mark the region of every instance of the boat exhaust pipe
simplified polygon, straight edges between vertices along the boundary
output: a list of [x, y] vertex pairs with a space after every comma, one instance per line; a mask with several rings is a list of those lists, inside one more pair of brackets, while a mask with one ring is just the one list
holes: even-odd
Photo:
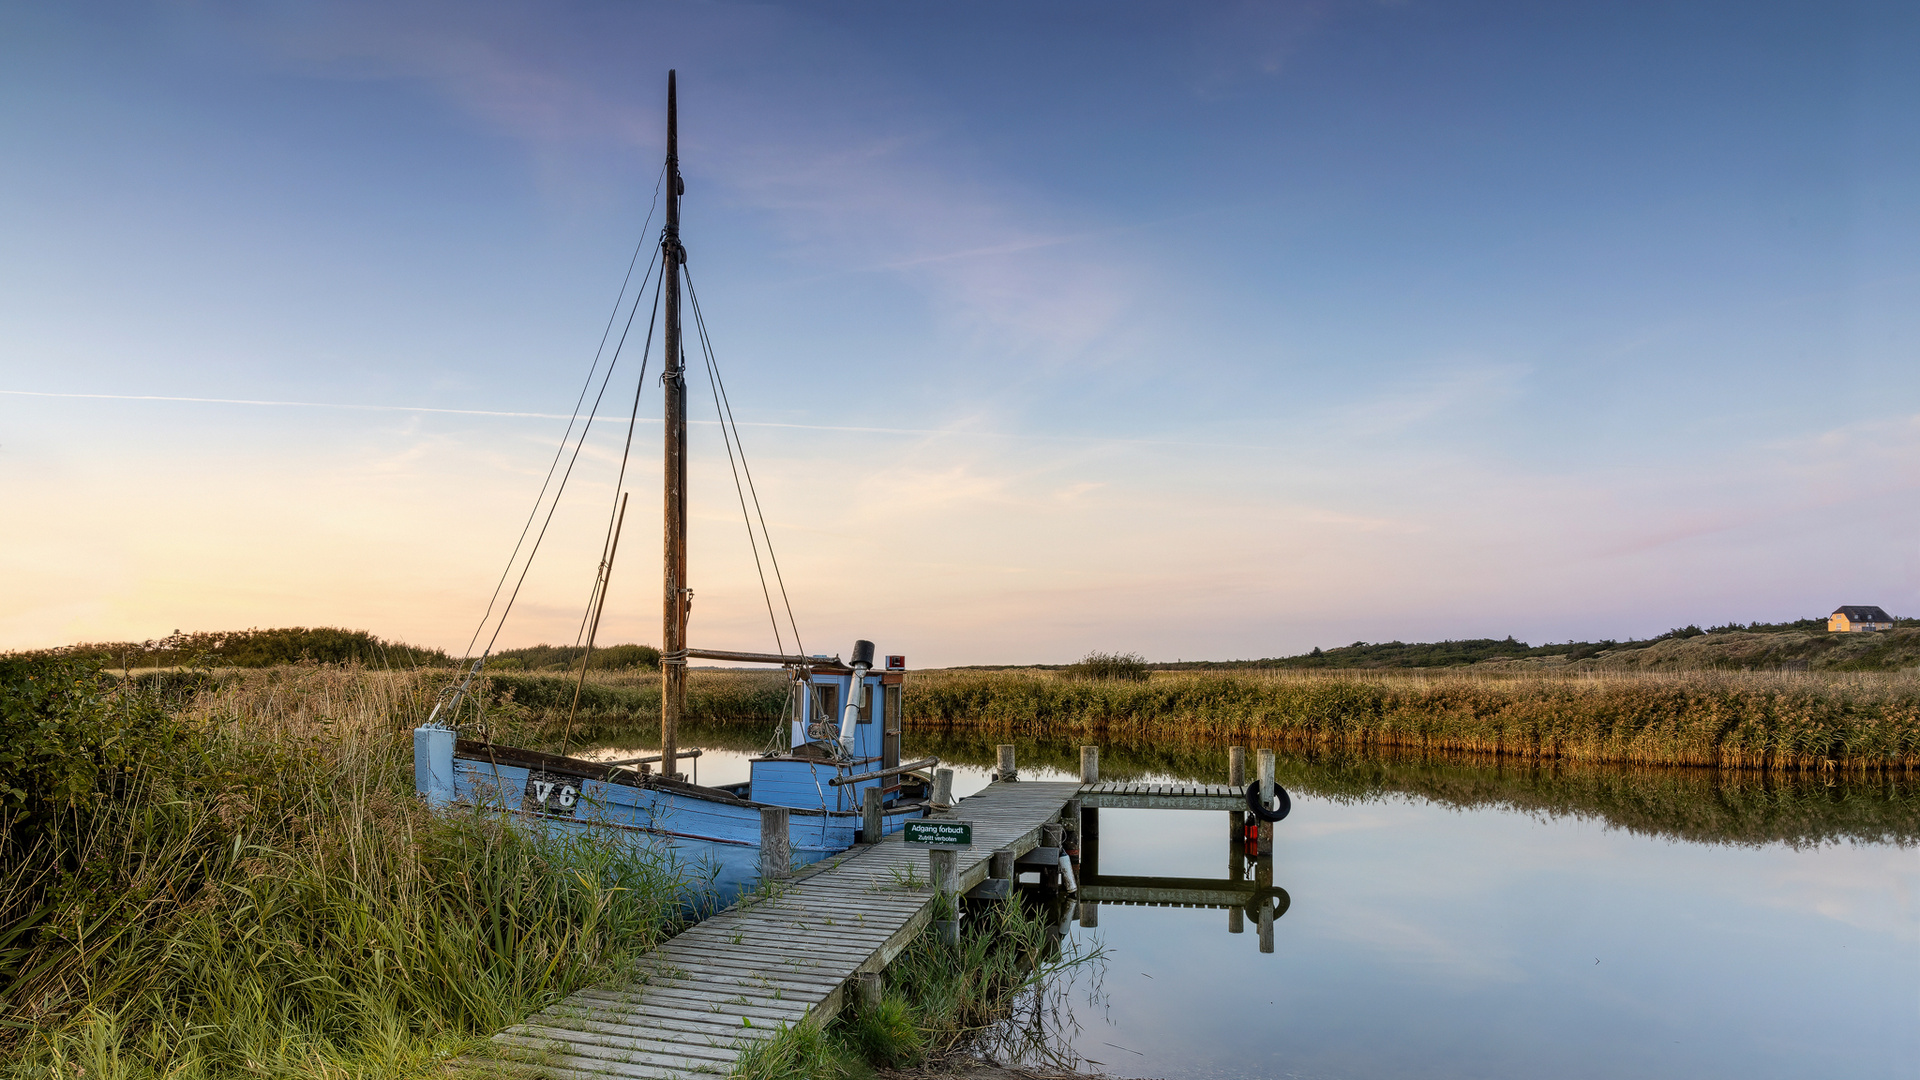
[[872, 641], [856, 640], [852, 651], [851, 666], [853, 670], [847, 701], [842, 713], [839, 741], [844, 751], [851, 752], [854, 745], [856, 728], [860, 711], [865, 703], [865, 692], [864, 675], [871, 669], [876, 649]]

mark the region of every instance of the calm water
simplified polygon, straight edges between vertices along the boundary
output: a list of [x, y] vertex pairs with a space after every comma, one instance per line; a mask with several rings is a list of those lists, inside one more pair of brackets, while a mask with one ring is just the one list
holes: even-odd
[[[1565, 773], [1454, 763], [1284, 759], [1280, 775], [1294, 793], [1293, 815], [1279, 826], [1270, 874], [1292, 903], [1275, 925], [1275, 951], [1262, 955], [1253, 921], [1232, 935], [1227, 911], [1099, 904], [1095, 927], [1073, 926], [1074, 946], [1099, 949], [1103, 958], [1075, 969], [1009, 1026], [1038, 1029], [1059, 1059], [1122, 1077], [1474, 1078], [1920, 1076], [1920, 798], [1909, 785], [1721, 782], [1711, 773], [1589, 770]], [[1217, 879], [1257, 870], [1234, 854], [1224, 812], [1101, 811], [1100, 874]], [[1109, 752], [1107, 778], [1219, 781], [1225, 753]], [[909, 753], [936, 752], [955, 765], [962, 793], [985, 785], [987, 742], [919, 738]], [[1071, 748], [1022, 744], [1023, 776], [1060, 779]], [[745, 779], [746, 751], [712, 752], [701, 761], [703, 782]]]

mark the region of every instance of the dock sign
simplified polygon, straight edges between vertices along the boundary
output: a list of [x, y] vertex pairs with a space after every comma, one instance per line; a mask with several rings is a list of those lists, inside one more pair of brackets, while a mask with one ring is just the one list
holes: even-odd
[[903, 841], [907, 843], [943, 847], [970, 847], [972, 843], [972, 822], [947, 819], [917, 819], [906, 821], [904, 828]]

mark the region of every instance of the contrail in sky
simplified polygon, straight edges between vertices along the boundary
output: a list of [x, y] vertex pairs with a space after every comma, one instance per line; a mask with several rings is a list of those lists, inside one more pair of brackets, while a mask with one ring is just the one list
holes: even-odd
[[[26, 391], [0, 389], [0, 395], [40, 397], [44, 398], [193, 403], [458, 415], [488, 417], [562, 420], [571, 418], [567, 414], [521, 411], [489, 410], [406, 406], [178, 396]], [[743, 421], [738, 426], [913, 436], [968, 436], [1004, 439], [1219, 448], [1274, 451], [1274, 447], [1245, 444], [1199, 442], [1069, 434], [1019, 434], [967, 429], [912, 429]], [[619, 416], [593, 416], [594, 421], [613, 422], [627, 419]], [[718, 422], [689, 419], [691, 424], [712, 426]], [[646, 422], [656, 422], [658, 418], [640, 418]]]

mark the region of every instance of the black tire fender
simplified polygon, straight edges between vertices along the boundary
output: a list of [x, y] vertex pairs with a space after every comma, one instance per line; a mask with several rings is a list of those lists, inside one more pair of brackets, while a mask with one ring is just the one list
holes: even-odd
[[1277, 809], [1269, 810], [1260, 799], [1260, 781], [1254, 781], [1248, 785], [1245, 797], [1249, 812], [1265, 822], [1277, 822], [1286, 818], [1291, 811], [1291, 799], [1284, 787], [1275, 781], [1273, 788]]

